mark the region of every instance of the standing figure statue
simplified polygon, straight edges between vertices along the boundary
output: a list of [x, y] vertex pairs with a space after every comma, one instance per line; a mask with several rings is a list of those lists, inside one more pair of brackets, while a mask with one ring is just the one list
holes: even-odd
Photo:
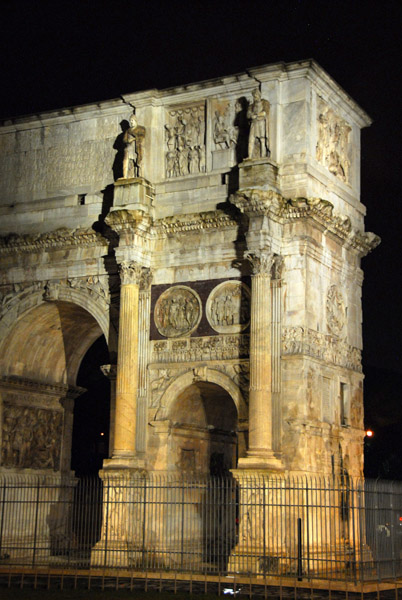
[[250, 121], [250, 127], [248, 147], [248, 158], [261, 158], [270, 156], [269, 141], [269, 115], [270, 105], [268, 101], [261, 98], [261, 93], [258, 88], [252, 91], [253, 100], [248, 109], [247, 116]]
[[123, 170], [123, 179], [138, 177], [142, 176], [141, 175], [143, 152], [143, 142], [145, 135], [145, 127], [139, 126], [136, 118], [134, 114], [132, 114], [129, 121], [130, 125], [128, 129], [125, 132], [123, 138], [124, 147]]

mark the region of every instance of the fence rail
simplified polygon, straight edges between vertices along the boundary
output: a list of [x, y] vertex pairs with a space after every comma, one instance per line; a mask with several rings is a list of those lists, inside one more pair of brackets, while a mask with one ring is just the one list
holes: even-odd
[[59, 566], [64, 569], [121, 568], [139, 571], [168, 571], [211, 574], [231, 574], [310, 578], [352, 581], [378, 581], [402, 576], [402, 483], [359, 480], [348, 478], [281, 477], [205, 478], [196, 479], [154, 475], [96, 479], [69, 479], [15, 475], [0, 477], [0, 565], [40, 567]]

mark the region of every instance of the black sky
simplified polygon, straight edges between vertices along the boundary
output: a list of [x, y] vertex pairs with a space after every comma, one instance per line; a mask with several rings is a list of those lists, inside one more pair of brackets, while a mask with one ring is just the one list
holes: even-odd
[[276, 62], [314, 58], [373, 119], [373, 125], [362, 132], [362, 201], [367, 207], [366, 229], [381, 235], [382, 245], [362, 261], [365, 277], [363, 296], [364, 320], [364, 363], [366, 371], [380, 370], [387, 381], [396, 381], [390, 393], [399, 399], [402, 376], [401, 343], [402, 320], [401, 261], [401, 149], [402, 1], [398, 0], [252, 1], [143, 1], [76, 2], [18, 0], [3, 4], [0, 38], [2, 49], [2, 93], [0, 115], [7, 117], [114, 98], [122, 94], [150, 88], [162, 88], [236, 73], [253, 66]]

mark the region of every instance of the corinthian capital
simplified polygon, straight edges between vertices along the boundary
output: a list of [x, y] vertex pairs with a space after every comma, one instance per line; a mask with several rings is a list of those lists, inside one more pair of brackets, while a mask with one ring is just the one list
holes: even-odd
[[143, 266], [140, 278], [140, 290], [144, 292], [148, 291], [150, 288], [152, 282], [153, 274], [150, 268], [144, 267]]
[[275, 255], [273, 260], [272, 277], [274, 280], [278, 280], [282, 278], [283, 274], [284, 266], [284, 259], [283, 257], [279, 255]]
[[142, 274], [143, 268], [137, 263], [133, 261], [123, 261], [120, 265], [119, 270], [121, 282], [122, 285], [126, 285], [133, 284], [140, 285]]
[[270, 248], [263, 248], [254, 252], [251, 252], [246, 255], [246, 259], [250, 262], [252, 269], [252, 275], [261, 275], [270, 276], [272, 267], [274, 260], [274, 254]]

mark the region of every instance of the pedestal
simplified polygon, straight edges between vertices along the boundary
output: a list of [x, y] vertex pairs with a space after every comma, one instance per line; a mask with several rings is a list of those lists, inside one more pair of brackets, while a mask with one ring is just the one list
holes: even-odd
[[239, 165], [239, 190], [256, 187], [260, 189], [276, 189], [278, 185], [278, 167], [276, 163], [269, 158], [263, 158], [259, 159], [246, 159], [241, 163]]
[[123, 207], [130, 209], [144, 210], [147, 214], [153, 206], [153, 201], [155, 194], [155, 190], [151, 183], [145, 179], [140, 177], [138, 178], [125, 179], [121, 178], [116, 181], [114, 185], [114, 193], [113, 206], [110, 211], [119, 210]]

